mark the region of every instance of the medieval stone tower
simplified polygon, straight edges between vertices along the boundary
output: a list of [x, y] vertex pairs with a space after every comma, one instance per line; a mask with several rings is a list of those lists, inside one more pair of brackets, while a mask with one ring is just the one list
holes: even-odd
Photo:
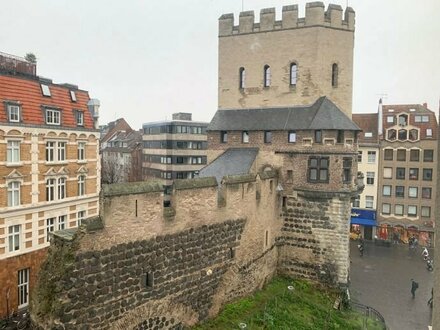
[[219, 18], [219, 109], [258, 108], [299, 105], [309, 105], [321, 96], [327, 96], [351, 119], [352, 105], [354, 27], [355, 14], [352, 8], [348, 7], [343, 15], [342, 6], [330, 4], [326, 12], [323, 2], [307, 3], [305, 18], [298, 18], [298, 5], [283, 6], [281, 21], [275, 21], [275, 8], [262, 9], [260, 15], [260, 23], [255, 23], [254, 11], [242, 12], [239, 17], [239, 25], [234, 27], [234, 14], [226, 14]]

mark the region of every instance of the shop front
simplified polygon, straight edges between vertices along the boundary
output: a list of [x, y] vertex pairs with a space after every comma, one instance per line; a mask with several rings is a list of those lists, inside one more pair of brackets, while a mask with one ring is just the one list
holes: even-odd
[[376, 210], [367, 210], [355, 208], [352, 208], [351, 217], [351, 222], [350, 237], [353, 239], [357, 239], [361, 236], [367, 240], [373, 240], [376, 234]]
[[419, 245], [429, 247], [433, 247], [434, 241], [434, 228], [429, 226], [408, 225], [401, 223], [393, 223], [383, 222], [378, 225], [376, 231], [377, 238], [383, 240], [388, 240], [395, 244], [401, 243], [408, 244], [411, 238], [416, 238]]

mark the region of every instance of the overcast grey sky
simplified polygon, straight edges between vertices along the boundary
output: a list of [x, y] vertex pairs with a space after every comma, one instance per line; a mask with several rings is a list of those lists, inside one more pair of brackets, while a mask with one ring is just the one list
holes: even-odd
[[[122, 117], [126, 118], [133, 128], [140, 128], [143, 122], [170, 119], [173, 112], [193, 112], [193, 120], [210, 121], [217, 108], [217, 21], [222, 13], [234, 13], [237, 20], [242, 7], [242, 0], [55, 0], [0, 0], [0, 51], [22, 56], [27, 52], [36, 53], [38, 60], [38, 74], [60, 83], [66, 82], [76, 84], [90, 92], [90, 96], [101, 100], [101, 124]], [[388, 94], [385, 103], [427, 103], [431, 110], [438, 111], [440, 92], [440, 0], [348, 0], [349, 5], [356, 10], [356, 22], [354, 72], [354, 101], [353, 112], [376, 112], [379, 94]], [[261, 8], [276, 7], [278, 20], [283, 5], [298, 4], [303, 17], [306, 1], [282, 0], [244, 0], [244, 10], [255, 10], [257, 18]], [[335, 0], [324, 4], [334, 3], [346, 6], [347, 0]]]

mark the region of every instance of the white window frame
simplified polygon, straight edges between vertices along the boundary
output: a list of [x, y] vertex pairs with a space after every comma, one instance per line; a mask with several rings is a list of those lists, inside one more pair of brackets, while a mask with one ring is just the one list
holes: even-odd
[[53, 218], [47, 218], [46, 221], [46, 242], [50, 242], [50, 237], [49, 235], [50, 233], [55, 231], [56, 223], [56, 217], [51, 217]]
[[387, 123], [389, 124], [393, 124], [394, 122], [394, 116], [387, 116]]
[[8, 202], [8, 207], [13, 207], [18, 206], [22, 203], [20, 201], [21, 197], [20, 194], [21, 182], [17, 181], [12, 181], [7, 184], [7, 195], [8, 199], [7, 204]]
[[365, 132], [364, 135], [365, 138], [372, 138], [373, 137], [373, 133], [371, 132]]
[[46, 124], [51, 125], [60, 125], [61, 123], [61, 113], [59, 110], [51, 109], [46, 109]]
[[66, 147], [67, 143], [63, 141], [58, 141], [57, 144], [57, 161], [61, 162], [66, 160]]
[[46, 141], [46, 162], [55, 162], [56, 143], [55, 141], [54, 141]]
[[11, 122], [20, 122], [20, 110], [21, 110], [19, 105], [9, 105], [7, 106], [8, 112], [8, 121]]
[[433, 136], [432, 133], [432, 129], [431, 128], [427, 128], [426, 131], [426, 137], [432, 137]]
[[373, 164], [376, 163], [376, 151], [368, 151], [367, 154], [367, 161], [369, 164]]
[[366, 196], [365, 199], [365, 208], [372, 209], [374, 208], [374, 196]]
[[58, 227], [57, 231], [66, 229], [67, 221], [67, 215], [60, 215], [62, 216], [58, 216], [57, 229]]
[[12, 225], [8, 227], [8, 242], [9, 246], [8, 247], [8, 251], [11, 252], [19, 251], [21, 247], [21, 225]]
[[297, 135], [295, 131], [290, 131], [288, 134], [288, 142], [291, 143], [296, 143], [297, 137]]
[[20, 155], [21, 141], [19, 140], [7, 140], [7, 155], [6, 160], [8, 164], [16, 164], [20, 163]]
[[85, 155], [86, 149], [86, 143], [84, 142], [79, 142], [78, 145], [78, 156], [77, 154], [78, 160], [83, 161], [81, 160], [86, 160], [86, 153]]
[[84, 113], [81, 111], [77, 111], [76, 113], [77, 125], [80, 126], [84, 126]]
[[80, 175], [78, 178], [78, 196], [82, 196], [85, 195], [85, 188], [86, 176], [84, 175]]
[[70, 95], [72, 102], [77, 102], [76, 94], [75, 91], [71, 90], [70, 91]]
[[56, 179], [54, 178], [50, 178], [46, 179], [46, 201], [53, 201], [55, 200], [56, 192], [55, 194], [56, 184]]
[[57, 194], [58, 200], [64, 199], [67, 197], [66, 190], [66, 183], [67, 181], [65, 177], [61, 177], [57, 179]]
[[81, 225], [83, 221], [86, 217], [86, 211], [84, 210], [80, 211], [78, 211], [77, 216], [77, 225], [78, 227], [81, 226]]
[[51, 97], [51, 93], [50, 88], [49, 86], [45, 84], [40, 84], [43, 96]]
[[29, 293], [30, 287], [29, 289], [30, 279], [30, 270], [31, 269], [27, 268], [25, 269], [19, 270], [17, 274], [18, 276], [18, 309], [23, 308], [28, 306], [29, 304]]

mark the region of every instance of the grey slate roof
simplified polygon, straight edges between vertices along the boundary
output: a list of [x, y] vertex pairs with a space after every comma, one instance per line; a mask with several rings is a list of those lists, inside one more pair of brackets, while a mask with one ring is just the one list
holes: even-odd
[[360, 128], [349, 118], [332, 102], [326, 97], [320, 97], [314, 104], [307, 106], [268, 108], [229, 110], [218, 110], [207, 129], [211, 131], [221, 131], [246, 130], [250, 131], [257, 130], [345, 130], [360, 131]]
[[200, 170], [199, 177], [216, 177], [218, 183], [220, 184], [223, 177], [228, 175], [247, 174], [255, 160], [258, 153], [258, 148], [229, 148], [221, 155], [210, 164]]

